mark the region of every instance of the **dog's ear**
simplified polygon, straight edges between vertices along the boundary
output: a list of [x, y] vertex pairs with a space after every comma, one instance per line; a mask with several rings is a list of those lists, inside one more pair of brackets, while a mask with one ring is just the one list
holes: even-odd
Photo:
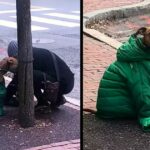
[[9, 64], [13, 64], [15, 62], [15, 58], [12, 57], [8, 57], [7, 61]]
[[137, 30], [136, 35], [141, 34], [139, 35], [144, 35], [146, 32], [147, 28], [145, 27], [141, 27], [141, 28]]

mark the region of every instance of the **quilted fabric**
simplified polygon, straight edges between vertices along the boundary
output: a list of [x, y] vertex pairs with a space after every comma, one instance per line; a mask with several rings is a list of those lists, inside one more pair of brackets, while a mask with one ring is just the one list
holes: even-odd
[[127, 42], [122, 44], [122, 46], [118, 49], [116, 54], [117, 60], [110, 65], [106, 70], [100, 82], [98, 91], [97, 104], [97, 116], [103, 118], [137, 118], [140, 124], [145, 131], [150, 131], [150, 48], [144, 46], [141, 37], [136, 38], [133, 34]]

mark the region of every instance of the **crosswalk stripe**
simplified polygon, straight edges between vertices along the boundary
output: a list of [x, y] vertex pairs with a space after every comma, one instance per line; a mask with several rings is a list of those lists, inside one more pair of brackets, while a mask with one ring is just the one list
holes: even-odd
[[[16, 22], [8, 21], [4, 20], [0, 20], [0, 25], [5, 27], [14, 28], [15, 28], [16, 30], [17, 26]], [[46, 30], [49, 28], [46, 28], [38, 26], [32, 25], [31, 27], [32, 31], [42, 30]]]
[[5, 11], [0, 11], [0, 14], [12, 13], [16, 13], [16, 10], [9, 10]]
[[[56, 25], [60, 26], [71, 27], [77, 27], [81, 25], [78, 23], [71, 22], [67, 21], [63, 21], [54, 19], [50, 19], [38, 17], [33, 16], [31, 17], [32, 21], [44, 23]], [[16, 16], [11, 16], [12, 18], [16, 18]]]
[[72, 13], [80, 14], [79, 13], [81, 12], [79, 11], [72, 11]]
[[71, 19], [76, 20], [80, 20], [80, 16], [74, 15], [65, 14], [59, 13], [49, 13], [47, 14], [43, 14], [45, 15], [57, 17]]
[[[53, 8], [39, 8], [37, 9], [31, 9], [31, 12], [41, 11], [52, 10], [56, 10]], [[15, 13], [16, 13], [16, 10], [9, 10], [5, 11], [0, 11], [0, 14]]]
[[54, 19], [50, 19], [38, 17], [32, 16], [31, 19], [32, 17], [32, 21], [34, 21], [44, 23], [56, 25], [60, 26], [71, 27], [76, 27], [80, 25], [81, 24], [77, 23], [65, 21], [58, 20]]
[[15, 6], [17, 4], [13, 3], [5, 2], [0, 2], [0, 4], [6, 5]]
[[[0, 2], [0, 4], [5, 5], [16, 6], [16, 1], [15, 3], [7, 2]], [[37, 8], [44, 9], [42, 8], [49, 9], [44, 7], [39, 6], [35, 6], [31, 5], [31, 8]], [[55, 9], [53, 8], [52, 8], [53, 10]]]

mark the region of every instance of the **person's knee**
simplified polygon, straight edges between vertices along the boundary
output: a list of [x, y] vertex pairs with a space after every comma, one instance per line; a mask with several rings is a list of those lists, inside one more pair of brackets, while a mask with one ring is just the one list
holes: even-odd
[[74, 86], [74, 74], [70, 79], [69, 81], [68, 79], [68, 84], [63, 86], [62, 85], [63, 93], [63, 94], [67, 94], [71, 92]]

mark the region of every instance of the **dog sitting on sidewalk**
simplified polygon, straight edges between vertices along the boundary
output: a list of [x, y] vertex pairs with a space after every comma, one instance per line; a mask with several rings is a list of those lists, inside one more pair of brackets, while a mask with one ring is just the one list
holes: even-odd
[[82, 110], [91, 113], [95, 114], [101, 118], [109, 118], [113, 119], [118, 118], [137, 118], [144, 131], [150, 131], [150, 27], [143, 27], [138, 29], [136, 33], [132, 34], [127, 42], [123, 43], [121, 47], [118, 48], [117, 53], [117, 60], [111, 64], [106, 70], [100, 82], [98, 91], [97, 104], [97, 111], [85, 108]]
[[0, 116], [3, 116], [4, 114], [4, 112], [3, 107], [6, 95], [6, 90], [4, 77], [3, 75], [9, 71], [11, 70], [12, 71], [16, 70], [17, 66], [17, 62], [14, 58], [8, 57], [5, 58], [0, 61]]
[[[143, 27], [139, 29], [138, 29], [136, 33], [134, 35], [136, 38], [138, 35], [142, 35], [143, 37], [143, 41], [144, 45], [147, 45], [145, 46], [150, 47], [150, 27]], [[83, 108], [83, 111], [88, 112], [94, 114], [96, 114], [97, 111], [92, 109], [87, 108]]]

